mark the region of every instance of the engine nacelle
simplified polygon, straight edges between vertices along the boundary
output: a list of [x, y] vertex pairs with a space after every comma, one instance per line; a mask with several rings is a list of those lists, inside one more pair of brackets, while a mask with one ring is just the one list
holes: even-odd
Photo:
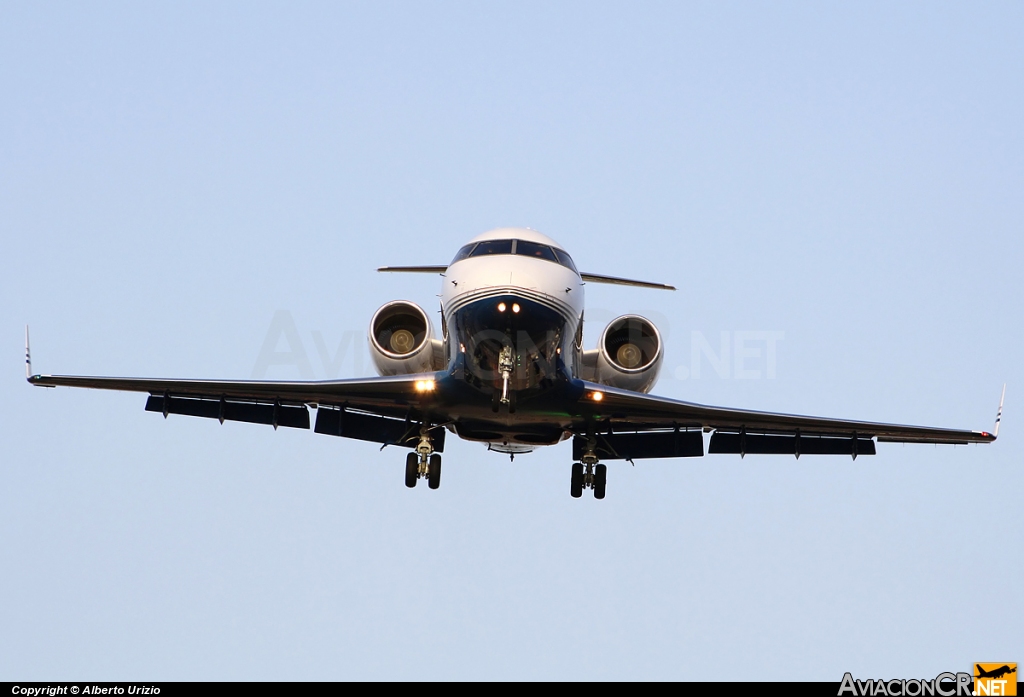
[[444, 369], [443, 343], [434, 337], [433, 328], [428, 315], [420, 306], [409, 301], [392, 301], [379, 308], [371, 320], [369, 332], [369, 343], [371, 356], [378, 373], [383, 376], [420, 373]]
[[602, 334], [597, 350], [584, 352], [584, 376], [589, 377], [595, 382], [614, 387], [647, 393], [653, 388], [658, 378], [663, 360], [663, 343], [657, 328], [650, 320], [638, 315], [625, 315], [611, 321]]

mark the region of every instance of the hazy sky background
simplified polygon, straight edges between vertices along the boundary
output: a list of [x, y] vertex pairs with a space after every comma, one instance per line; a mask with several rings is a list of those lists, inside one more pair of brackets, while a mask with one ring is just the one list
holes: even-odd
[[[650, 679], [927, 677], [982, 661], [1024, 661], [1021, 584], [1024, 374], [1021, 366], [1024, 181], [1024, 4], [1010, 3], [236, 3], [22, 3], [0, 1], [0, 240], [0, 678], [8, 680], [449, 678]], [[560, 241], [584, 270], [675, 283], [678, 293], [588, 285], [588, 348], [613, 314], [641, 311], [657, 319], [669, 338], [660, 394], [718, 405], [990, 430], [1003, 383], [1009, 383], [1002, 435], [987, 447], [879, 446], [876, 458], [731, 457], [610, 463], [607, 500], [569, 498], [569, 444], [514, 460], [450, 437], [441, 490], [403, 487], [403, 451], [301, 431], [144, 413], [145, 395], [28, 387], [22, 377], [22, 328], [31, 323], [36, 372], [248, 379], [277, 311], [292, 317], [317, 378], [371, 374], [363, 333], [375, 308], [399, 297], [436, 309], [439, 278], [377, 275], [380, 264], [446, 263], [469, 236], [503, 225], [533, 226]], [[712, 345], [741, 331], [782, 331], [775, 379], [736, 379], [704, 366], [699, 380], [688, 374], [694, 332]], [[296, 367], [275, 366], [268, 378], [299, 378]], [[335, 367], [323, 365], [314, 331]]]

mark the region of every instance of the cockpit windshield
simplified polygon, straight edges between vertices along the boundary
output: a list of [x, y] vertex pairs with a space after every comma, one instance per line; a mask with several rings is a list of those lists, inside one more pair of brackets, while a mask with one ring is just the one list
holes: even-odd
[[551, 247], [535, 243], [522, 240], [518, 240], [516, 247], [516, 254], [520, 255], [529, 256], [555, 262], [557, 263], [557, 259]]
[[514, 240], [489, 240], [477, 244], [470, 256], [474, 257], [490, 255], [506, 255], [514, 253]]
[[467, 258], [491, 255], [518, 255], [527, 256], [557, 263], [578, 273], [569, 255], [561, 249], [525, 240], [504, 239], [506, 240], [489, 240], [481, 242], [468, 244], [461, 248], [451, 263], [453, 264]]

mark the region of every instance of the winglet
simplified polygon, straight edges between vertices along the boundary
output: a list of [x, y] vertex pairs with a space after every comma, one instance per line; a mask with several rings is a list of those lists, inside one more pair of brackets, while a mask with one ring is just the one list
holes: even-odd
[[32, 372], [29, 339], [29, 328], [26, 324], [25, 333], [25, 350], [26, 372], [26, 379], [30, 380], [32, 376]]
[[1001, 397], [993, 432], [993, 438], [998, 437], [998, 435], [1005, 396], [1006, 385], [1004, 384]]

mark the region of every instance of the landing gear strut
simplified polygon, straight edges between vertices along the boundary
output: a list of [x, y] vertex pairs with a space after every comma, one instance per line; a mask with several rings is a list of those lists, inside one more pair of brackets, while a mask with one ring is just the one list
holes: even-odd
[[607, 475], [607, 466], [599, 463], [594, 451], [591, 447], [584, 454], [580, 462], [572, 464], [571, 483], [571, 496], [575, 498], [581, 498], [584, 489], [593, 489], [595, 499], [605, 499]]
[[506, 344], [502, 349], [499, 355], [498, 362], [499, 370], [503, 381], [500, 402], [503, 404], [510, 404], [509, 391], [509, 383], [514, 366], [512, 346]]
[[509, 415], [516, 412], [516, 393], [511, 387], [510, 382], [515, 366], [516, 359], [511, 344], [505, 344], [498, 355], [498, 369], [502, 380], [501, 391], [495, 390], [492, 400], [492, 411], [498, 413], [502, 404], [507, 408]]
[[420, 440], [414, 452], [408, 453], [406, 458], [405, 477], [405, 485], [410, 488], [415, 487], [418, 479], [423, 478], [427, 479], [429, 488], [436, 489], [440, 486], [441, 466], [441, 455], [435, 452], [429, 433], [429, 428], [425, 424], [420, 430]]

